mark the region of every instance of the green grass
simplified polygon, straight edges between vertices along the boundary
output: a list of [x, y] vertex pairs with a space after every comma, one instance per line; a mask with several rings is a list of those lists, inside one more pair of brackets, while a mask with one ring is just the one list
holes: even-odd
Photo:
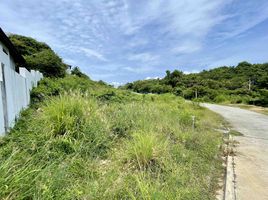
[[[217, 187], [217, 181], [222, 172], [220, 156], [220, 147], [222, 143], [222, 135], [214, 131], [222, 121], [220, 117], [196, 104], [185, 103], [183, 99], [168, 94], [164, 95], [138, 95], [83, 80], [79, 83], [79, 79], [72, 77], [68, 78], [54, 81], [48, 80], [49, 84], [40, 85], [34, 92], [35, 96], [42, 96], [42, 100], [38, 101], [22, 113], [21, 117], [12, 131], [7, 136], [0, 139], [0, 198], [5, 199], [123, 199], [215, 199], [215, 191]], [[56, 96], [47, 92], [45, 85], [53, 85], [60, 89]], [[192, 115], [196, 116], [196, 125], [194, 131], [192, 127]], [[68, 82], [73, 82], [70, 87], [61, 82]], [[81, 83], [87, 86], [83, 89], [79, 88]], [[56, 89], [52, 86], [51, 91]]]
[[229, 134], [233, 136], [243, 136], [243, 134], [235, 130], [230, 130]]

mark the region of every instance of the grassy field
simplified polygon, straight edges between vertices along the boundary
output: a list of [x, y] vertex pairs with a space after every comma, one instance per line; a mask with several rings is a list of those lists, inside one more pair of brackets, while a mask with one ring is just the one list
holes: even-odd
[[[91, 81], [69, 76], [59, 80], [45, 80], [32, 93], [33, 102], [31, 107], [23, 112], [16, 125], [7, 136], [0, 139], [0, 198], [5, 199], [129, 199], [215, 199], [218, 180], [222, 172], [222, 160], [220, 159], [222, 139], [222, 135], [214, 130], [220, 126], [222, 121], [220, 117], [194, 103], [185, 103], [183, 99], [170, 95], [138, 95], [116, 89]], [[192, 125], [192, 116], [196, 117], [195, 129]]]

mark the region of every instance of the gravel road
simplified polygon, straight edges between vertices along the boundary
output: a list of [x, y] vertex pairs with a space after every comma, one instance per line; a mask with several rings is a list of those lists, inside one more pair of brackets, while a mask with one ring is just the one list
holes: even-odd
[[236, 192], [237, 194], [237, 200], [268, 200], [268, 116], [250, 111], [238, 108], [233, 107], [210, 104], [204, 104], [202, 105], [217, 113], [223, 116], [232, 126], [236, 130], [243, 134], [243, 136], [235, 137], [235, 140], [239, 142], [237, 149], [237, 155], [235, 158], [235, 168], [237, 184]]

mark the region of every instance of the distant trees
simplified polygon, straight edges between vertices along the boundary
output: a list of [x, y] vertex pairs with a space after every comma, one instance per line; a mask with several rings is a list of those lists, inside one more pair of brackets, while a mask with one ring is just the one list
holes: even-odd
[[66, 72], [67, 66], [62, 60], [47, 44], [40, 42], [39, 42], [32, 38], [13, 34], [8, 36], [16, 48], [19, 53], [24, 57], [26, 61], [26, 65], [25, 67], [30, 70], [31, 69], [38, 70], [48, 77], [62, 77], [64, 76]]
[[247, 103], [268, 106], [268, 63], [260, 64], [251, 64], [247, 62], [241, 62], [236, 67], [232, 66], [231, 67], [225, 66], [209, 70], [205, 70], [199, 73], [191, 74], [185, 74], [177, 69], [172, 72], [166, 70], [166, 76], [162, 79], [151, 80], [135, 81], [135, 82], [126, 84], [123, 88], [129, 89], [141, 93], [162, 93], [171, 92], [179, 96], [181, 96], [187, 99], [192, 99], [196, 98], [202, 101], [226, 102], [235, 103]]
[[128, 83], [124, 86], [120, 87], [120, 88], [132, 90], [136, 92], [143, 93], [153, 93], [160, 94], [165, 93], [172, 92], [172, 88], [170, 85], [162, 84], [160, 83], [159, 79], [152, 79], [150, 80], [142, 80], [131, 83]]
[[86, 74], [82, 73], [80, 69], [78, 68], [80, 67], [75, 66], [77, 67], [75, 67], [71, 70], [71, 74], [74, 75], [79, 76], [77, 77], [87, 78], [88, 79], [89, 78]]
[[169, 85], [174, 88], [176, 85], [180, 83], [183, 76], [183, 72], [176, 70], [174, 70], [171, 74], [169, 70], [167, 70], [166, 73], [166, 77], [164, 78], [164, 82], [168, 85]]

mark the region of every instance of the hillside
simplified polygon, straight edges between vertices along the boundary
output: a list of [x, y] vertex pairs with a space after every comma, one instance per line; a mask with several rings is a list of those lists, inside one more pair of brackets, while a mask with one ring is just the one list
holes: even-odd
[[176, 70], [172, 72], [168, 71], [167, 70], [166, 75], [163, 79], [149, 80], [143, 80], [129, 83], [121, 88], [132, 90], [141, 93], [173, 93], [176, 95], [181, 96], [187, 99], [197, 99], [201, 101], [221, 103], [242, 103], [266, 106], [268, 106], [268, 63], [260, 64], [252, 64], [245, 62], [241, 62], [235, 67], [221, 67], [213, 69], [207, 71], [205, 70], [199, 73], [189, 74], [183, 74], [183, 72]]
[[[219, 116], [201, 107], [197, 103], [190, 104], [172, 94], [158, 95], [150, 94], [146, 95], [134, 94], [133, 92], [116, 89], [101, 81], [97, 82], [93, 81], [76, 67], [69, 75], [63, 72], [62, 77], [51, 74], [39, 82], [38, 86], [31, 91], [31, 106], [22, 112], [13, 129], [4, 137], [0, 139], [0, 198], [5, 199], [163, 199], [214, 199], [218, 184], [218, 180], [222, 174], [222, 134], [214, 130], [222, 125], [222, 120]], [[18, 36], [11, 36], [14, 40], [18, 37], [16, 46], [25, 57], [31, 56], [40, 67], [44, 57], [42, 52], [47, 51], [53, 52], [49, 46], [31, 39]], [[60, 67], [51, 65], [47, 68], [40, 68], [47, 72], [52, 73], [51, 69]], [[193, 125], [193, 115], [196, 119]]]
[[51, 77], [64, 77], [64, 76], [66, 72], [67, 66], [57, 54], [46, 44], [35, 40], [35, 39], [28, 37], [15, 34], [10, 34], [9, 37], [15, 47], [20, 54], [24, 57], [26, 61], [26, 65], [25, 67], [30, 70], [32, 69], [37, 70], [43, 73], [44, 76]]

